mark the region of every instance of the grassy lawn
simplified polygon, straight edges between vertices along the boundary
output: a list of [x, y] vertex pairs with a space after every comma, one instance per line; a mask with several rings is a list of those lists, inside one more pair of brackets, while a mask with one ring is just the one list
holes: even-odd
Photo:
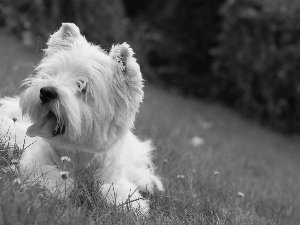
[[[163, 177], [166, 188], [165, 192], [151, 197], [151, 210], [149, 218], [142, 218], [135, 215], [106, 205], [94, 192], [84, 194], [84, 198], [72, 198], [62, 201], [50, 196], [46, 198], [41, 198], [42, 191], [36, 187], [26, 189], [15, 180], [17, 175], [15, 171], [0, 174], [0, 224], [143, 224], [286, 224], [300, 224], [300, 177], [298, 173], [300, 169], [300, 142], [290, 137], [286, 137], [268, 130], [240, 117], [235, 113], [217, 104], [207, 103], [184, 98], [175, 93], [168, 93], [161, 89], [146, 84], [145, 93], [145, 98], [136, 121], [136, 134], [143, 139], [151, 138], [157, 147], [155, 162], [159, 174]], [[0, 96], [16, 94], [19, 82], [31, 72], [39, 57], [35, 50], [25, 48], [14, 39], [0, 34]]]

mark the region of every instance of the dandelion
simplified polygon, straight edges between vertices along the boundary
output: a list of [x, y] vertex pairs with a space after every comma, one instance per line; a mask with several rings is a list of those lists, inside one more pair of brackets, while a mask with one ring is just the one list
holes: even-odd
[[221, 172], [215, 171], [214, 172], [214, 176], [218, 176], [220, 173]]
[[19, 162], [20, 161], [16, 159], [12, 159], [11, 162], [13, 165], [17, 165]]
[[71, 161], [71, 159], [70, 158], [66, 156], [63, 156], [62, 155], [61, 160], [63, 163], [67, 163]]
[[64, 180], [68, 179], [69, 173], [69, 171], [60, 171], [60, 174], [63, 180], [64, 178]]
[[1, 172], [5, 174], [5, 173], [15, 171], [17, 170], [17, 167], [15, 165], [12, 165], [5, 167], [0, 170]]
[[87, 163], [85, 167], [85, 169], [89, 168], [90, 167], [90, 163]]
[[190, 144], [194, 147], [198, 147], [204, 144], [204, 139], [203, 139], [200, 137], [196, 136], [194, 137], [190, 140]]
[[177, 179], [184, 179], [186, 177], [183, 175], [177, 175]]
[[14, 180], [13, 183], [14, 184], [20, 185], [21, 184], [21, 180], [18, 178]]
[[243, 198], [245, 196], [244, 193], [240, 192], [238, 192], [238, 196], [239, 198]]
[[[15, 118], [14, 116], [12, 119], [14, 123], [14, 127], [15, 127], [15, 123], [17, 120], [16, 116]], [[17, 147], [16, 142], [16, 127], [15, 130], [15, 142], [14, 147], [16, 148]]]

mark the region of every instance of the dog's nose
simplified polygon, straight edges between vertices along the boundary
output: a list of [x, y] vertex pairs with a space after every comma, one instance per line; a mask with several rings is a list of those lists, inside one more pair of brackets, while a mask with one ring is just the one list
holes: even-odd
[[43, 104], [50, 102], [52, 100], [56, 99], [58, 96], [57, 92], [55, 88], [50, 86], [47, 86], [40, 89], [40, 94], [39, 96]]

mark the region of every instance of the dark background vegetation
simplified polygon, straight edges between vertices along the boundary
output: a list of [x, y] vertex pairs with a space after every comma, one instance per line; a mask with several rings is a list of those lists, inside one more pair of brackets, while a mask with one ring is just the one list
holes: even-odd
[[60, 27], [61, 22], [75, 22], [89, 41], [99, 44], [105, 49], [109, 49], [112, 44], [126, 41], [132, 45], [142, 66], [142, 71], [146, 79], [155, 83], [178, 90], [188, 96], [222, 102], [231, 106], [245, 115], [254, 118], [267, 125], [288, 133], [296, 133], [300, 131], [300, 78], [299, 74], [300, 46], [300, 18], [299, 14], [300, 4], [297, 0], [197, 0], [182, 1], [178, 0], [163, 1], [159, 0], [148, 1], [143, 0], [0, 0], [0, 25], [2, 29], [12, 33], [17, 36], [26, 44], [41, 48], [51, 33]]

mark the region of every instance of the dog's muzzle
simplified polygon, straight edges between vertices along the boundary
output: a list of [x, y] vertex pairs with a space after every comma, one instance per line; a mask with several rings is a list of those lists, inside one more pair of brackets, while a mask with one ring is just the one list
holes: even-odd
[[43, 105], [44, 104], [45, 104], [53, 100], [57, 99], [58, 95], [55, 87], [49, 86], [45, 86], [47, 87], [44, 87], [40, 89], [40, 93], [39, 97], [41, 100]]
[[39, 136], [41, 137], [48, 138], [63, 134], [65, 133], [65, 124], [62, 124], [59, 120], [57, 116], [51, 108], [51, 101], [52, 101], [58, 98], [58, 94], [56, 88], [51, 86], [45, 86], [40, 89], [40, 93], [39, 97], [41, 101], [42, 105], [48, 109], [48, 113], [42, 116], [36, 120], [34, 122], [31, 126], [28, 127], [26, 134], [31, 137]]
[[48, 138], [63, 134], [65, 133], [65, 125], [58, 125], [57, 117], [55, 115], [50, 109], [49, 111], [46, 115], [42, 117], [34, 123], [29, 127], [28, 128], [26, 134], [31, 137], [39, 136], [41, 137]]

